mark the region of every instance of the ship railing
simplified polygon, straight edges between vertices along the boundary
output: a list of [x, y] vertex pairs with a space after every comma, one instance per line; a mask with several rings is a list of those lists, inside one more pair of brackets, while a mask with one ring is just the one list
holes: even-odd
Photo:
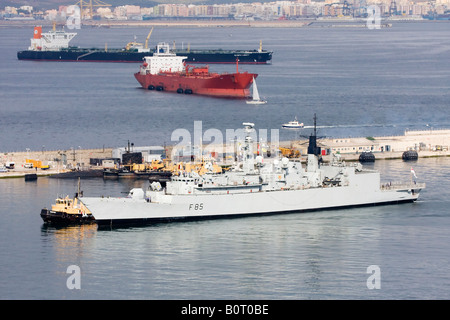
[[356, 169], [356, 173], [363, 173], [361, 174], [368, 173], [378, 173], [379, 171], [380, 170], [368, 168], [363, 166], [364, 165], [360, 166], [359, 167], [360, 163], [352, 163], [348, 164], [345, 162], [343, 162], [343, 167], [347, 167], [354, 168], [358, 169], [358, 167], [361, 169], [357, 170]]
[[426, 184], [425, 183], [405, 182], [397, 182], [391, 183], [393, 182], [390, 182], [386, 183], [382, 183], [380, 187], [382, 191], [396, 190], [409, 189], [421, 189], [425, 188]]

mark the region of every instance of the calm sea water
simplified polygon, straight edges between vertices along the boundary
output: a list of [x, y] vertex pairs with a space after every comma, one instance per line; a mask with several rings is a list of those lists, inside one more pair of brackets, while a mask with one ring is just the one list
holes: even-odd
[[[99, 230], [94, 226], [56, 228], [44, 226], [39, 216], [40, 209], [52, 204], [57, 194], [74, 194], [77, 181], [40, 178], [36, 182], [26, 183], [21, 179], [0, 180], [0, 299], [450, 299], [448, 270], [450, 246], [449, 189], [450, 158], [430, 158], [407, 164], [399, 160], [379, 161], [372, 165], [383, 173], [383, 181], [408, 180], [411, 165], [427, 187], [416, 204], [238, 219], [166, 224], [124, 229]], [[383, 30], [345, 29], [155, 28], [150, 42], [167, 41], [194, 47], [257, 48], [260, 38], [266, 48], [274, 50], [273, 64], [269, 66], [240, 66], [241, 70], [259, 72], [258, 87], [270, 103], [261, 107], [248, 106], [241, 101], [158, 93], [140, 89], [133, 75], [139, 64], [66, 63], [17, 61], [16, 52], [28, 47], [31, 28], [0, 28], [0, 152], [77, 147], [125, 146], [127, 139], [139, 145], [170, 143], [171, 132], [177, 128], [191, 129], [195, 120], [203, 120], [203, 128], [240, 128], [243, 121], [252, 121], [260, 128], [276, 128], [296, 116], [307, 124], [311, 124], [313, 115], [317, 113], [320, 125], [339, 126], [320, 130], [319, 134], [330, 136], [372, 136], [402, 133], [406, 128], [415, 129], [449, 127], [450, 69], [450, 26], [444, 23], [401, 23]], [[73, 41], [74, 45], [119, 47], [135, 38], [144, 41], [149, 30], [132, 28], [84, 28]], [[84, 194], [121, 196], [131, 188], [146, 182], [92, 180], [82, 181]], [[72, 264], [81, 268], [81, 289], [68, 290], [66, 270]], [[367, 268], [372, 265], [380, 267], [381, 288], [369, 290]], [[212, 65], [210, 69], [232, 72], [235, 66]], [[282, 140], [293, 138], [292, 133], [280, 131]]]
[[[241, 65], [239, 70], [259, 73], [258, 86], [260, 92], [270, 103], [262, 108], [246, 105], [243, 101], [229, 100], [153, 92], [141, 89], [133, 74], [140, 64], [76, 63], [17, 61], [16, 52], [28, 48], [32, 28], [0, 29], [1, 50], [0, 69], [2, 73], [0, 80], [0, 122], [1, 134], [10, 138], [1, 140], [0, 151], [35, 150], [48, 149], [93, 148], [125, 146], [128, 140], [138, 146], [171, 143], [171, 133], [178, 128], [192, 129], [195, 120], [201, 120], [204, 129], [215, 128], [220, 130], [241, 128], [242, 122], [254, 122], [258, 128], [277, 128], [294, 117], [311, 126], [316, 112], [320, 126], [341, 126], [320, 131], [319, 135], [340, 136], [373, 136], [387, 134], [402, 134], [405, 129], [449, 127], [448, 106], [450, 99], [450, 26], [445, 23], [407, 23], [377, 30], [362, 28], [291, 28], [287, 29], [247, 28], [155, 28], [150, 39], [150, 46], [162, 41], [175, 42], [180, 47], [190, 42], [191, 48], [227, 48], [256, 49], [262, 39], [264, 48], [274, 50], [273, 65], [251, 66]], [[148, 28], [82, 28], [70, 44], [86, 47], [102, 47], [106, 41], [109, 48], [122, 47], [136, 36], [138, 41], [144, 41], [148, 32]], [[222, 72], [235, 72], [235, 65], [211, 65], [211, 70]], [[282, 140], [295, 138], [295, 133], [280, 131]]]

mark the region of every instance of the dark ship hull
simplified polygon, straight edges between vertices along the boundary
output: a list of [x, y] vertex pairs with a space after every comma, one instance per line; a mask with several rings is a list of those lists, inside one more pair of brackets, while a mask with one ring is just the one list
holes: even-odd
[[[119, 49], [93, 49], [69, 48], [56, 51], [48, 51], [28, 50], [20, 51], [16, 54], [19, 60], [32, 60], [55, 61], [79, 61], [102, 62], [142, 62], [143, 57], [153, 55], [154, 51], [146, 52], [142, 52]], [[191, 63], [211, 64], [216, 63], [224, 64], [229, 63], [235, 63], [238, 58], [240, 64], [271, 64], [272, 52], [264, 50], [191, 50], [174, 50], [175, 55], [187, 56], [186, 62]]]
[[53, 211], [48, 209], [42, 209], [40, 215], [42, 219], [45, 223], [51, 223], [56, 225], [60, 224], [64, 225], [71, 224], [80, 224], [93, 223], [96, 221], [92, 215], [72, 214], [68, 214], [64, 212], [57, 211]]

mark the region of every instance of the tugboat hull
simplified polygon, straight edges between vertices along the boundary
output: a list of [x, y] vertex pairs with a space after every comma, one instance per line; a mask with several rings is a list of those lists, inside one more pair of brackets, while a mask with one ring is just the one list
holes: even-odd
[[57, 225], [80, 224], [93, 223], [96, 221], [92, 215], [72, 214], [68, 214], [64, 212], [53, 211], [48, 209], [42, 209], [40, 215], [44, 222]]

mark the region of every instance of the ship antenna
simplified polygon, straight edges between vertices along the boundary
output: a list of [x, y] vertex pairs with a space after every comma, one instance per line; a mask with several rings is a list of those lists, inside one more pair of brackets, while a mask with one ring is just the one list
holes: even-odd
[[316, 122], [317, 120], [316, 113], [314, 113], [314, 136], [317, 136], [317, 131]]
[[81, 186], [80, 188], [81, 184], [80, 179], [82, 178], [78, 177], [77, 193], [75, 194], [75, 198], [78, 198], [82, 196], [81, 193]]

